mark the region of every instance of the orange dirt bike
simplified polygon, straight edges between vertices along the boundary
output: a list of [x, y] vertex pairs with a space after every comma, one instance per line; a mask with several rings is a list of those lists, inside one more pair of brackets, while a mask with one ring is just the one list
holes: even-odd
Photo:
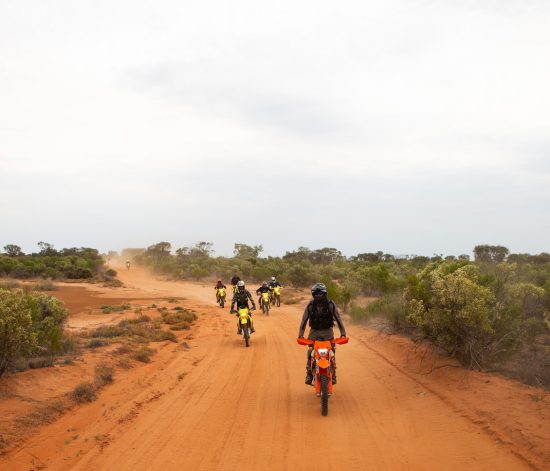
[[272, 293], [272, 301], [274, 306], [280, 307], [281, 301], [281, 287], [277, 286], [273, 288]]
[[344, 337], [328, 340], [317, 340], [315, 341], [303, 338], [298, 338], [297, 341], [300, 345], [314, 346], [311, 353], [311, 362], [310, 367], [313, 374], [313, 384], [317, 396], [321, 398], [321, 414], [325, 417], [328, 413], [328, 400], [333, 391], [332, 377], [335, 371], [335, 366], [334, 353], [332, 348], [332, 344], [347, 344], [350, 338]]
[[238, 321], [239, 328], [243, 337], [246, 347], [249, 347], [250, 343], [250, 339], [252, 322], [250, 313], [248, 307], [240, 307], [237, 311], [233, 310], [229, 312], [233, 313], [237, 313]]
[[220, 288], [216, 288], [216, 300], [217, 302], [220, 306], [222, 308], [224, 307], [226, 298], [226, 288], [224, 287]]
[[260, 307], [264, 315], [269, 315], [270, 305], [270, 298], [269, 293], [270, 292], [266, 291], [261, 293], [260, 302]]

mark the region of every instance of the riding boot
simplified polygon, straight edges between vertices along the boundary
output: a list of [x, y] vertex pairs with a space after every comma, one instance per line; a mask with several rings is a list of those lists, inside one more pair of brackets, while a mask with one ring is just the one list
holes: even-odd
[[241, 325], [239, 319], [238, 322], [238, 329], [237, 334], [240, 335], [241, 335], [242, 331], [241, 330]]
[[312, 385], [313, 379], [313, 374], [308, 364], [308, 366], [306, 369], [306, 373], [305, 384], [310, 385]]
[[308, 348], [307, 354], [306, 373], [305, 384], [310, 385], [312, 385], [313, 379], [313, 374], [311, 368], [311, 355], [313, 350], [312, 348]]

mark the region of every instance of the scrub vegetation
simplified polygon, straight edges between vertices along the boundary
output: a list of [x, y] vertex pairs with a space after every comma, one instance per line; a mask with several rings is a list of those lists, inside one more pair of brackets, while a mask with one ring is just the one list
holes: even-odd
[[[506, 247], [495, 245], [479, 245], [474, 248], [474, 260], [467, 254], [456, 256], [395, 256], [384, 252], [365, 253], [346, 258], [335, 248], [312, 249], [301, 247], [280, 257], [261, 257], [262, 247], [236, 243], [233, 257], [214, 257], [212, 243], [204, 242], [172, 251], [171, 243], [161, 242], [148, 247], [135, 257], [135, 261], [174, 278], [201, 279], [215, 276], [225, 280], [236, 274], [250, 283], [259, 283], [274, 275], [284, 286], [307, 287], [320, 279], [327, 285], [329, 296], [356, 320], [382, 319], [392, 331], [412, 335], [417, 339], [429, 341], [457, 359], [466, 367], [482, 369], [497, 368], [529, 383], [546, 386], [550, 384], [548, 359], [550, 351], [550, 254], [510, 254]], [[376, 299], [369, 304], [364, 302], [365, 297]]]
[[96, 249], [88, 248], [65, 248], [57, 251], [50, 243], [38, 242], [40, 250], [36, 253], [28, 254], [23, 253], [20, 247], [14, 244], [9, 244], [3, 247], [4, 252], [0, 254], [0, 276], [6, 276], [19, 279], [38, 278], [63, 280], [64, 279], [97, 279], [105, 281], [112, 281], [117, 273], [105, 267], [103, 258]]

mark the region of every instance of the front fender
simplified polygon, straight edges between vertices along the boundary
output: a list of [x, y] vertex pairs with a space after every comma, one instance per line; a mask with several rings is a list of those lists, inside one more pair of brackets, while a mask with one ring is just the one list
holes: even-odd
[[322, 358], [322, 359], [317, 360], [317, 364], [320, 370], [322, 369], [324, 370], [328, 369], [329, 365], [329, 361], [326, 359]]

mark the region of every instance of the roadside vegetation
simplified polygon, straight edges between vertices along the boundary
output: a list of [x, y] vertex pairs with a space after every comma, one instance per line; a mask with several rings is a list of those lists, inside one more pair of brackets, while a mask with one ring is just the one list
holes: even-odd
[[116, 272], [105, 267], [103, 258], [95, 248], [65, 248], [57, 251], [50, 243], [38, 242], [39, 251], [31, 254], [24, 254], [20, 247], [14, 244], [9, 244], [3, 247], [4, 252], [0, 254], [0, 276], [18, 279], [40, 278], [54, 280], [70, 280], [79, 279], [92, 280], [92, 279], [111, 282], [115, 281]]
[[[200, 242], [191, 247], [178, 248], [173, 254], [170, 242], [160, 242], [140, 251], [135, 250], [134, 261], [174, 278], [197, 280], [218, 277], [227, 282], [235, 273], [250, 284], [259, 283], [274, 276], [286, 287], [305, 288], [320, 280], [326, 284], [331, 298], [357, 321], [376, 319], [391, 331], [410, 335], [419, 341], [428, 341], [457, 359], [466, 367], [481, 369], [496, 368], [528, 383], [549, 387], [550, 381], [550, 254], [510, 254], [506, 247], [495, 245], [479, 245], [475, 247], [473, 261], [469, 255], [399, 256], [381, 252], [358, 254], [347, 258], [336, 248], [309, 249], [303, 246], [280, 257], [261, 257], [262, 245], [252, 246], [240, 243], [234, 244], [234, 257], [215, 257], [212, 243]], [[294, 296], [286, 298], [283, 293], [282, 302], [297, 301]]]

